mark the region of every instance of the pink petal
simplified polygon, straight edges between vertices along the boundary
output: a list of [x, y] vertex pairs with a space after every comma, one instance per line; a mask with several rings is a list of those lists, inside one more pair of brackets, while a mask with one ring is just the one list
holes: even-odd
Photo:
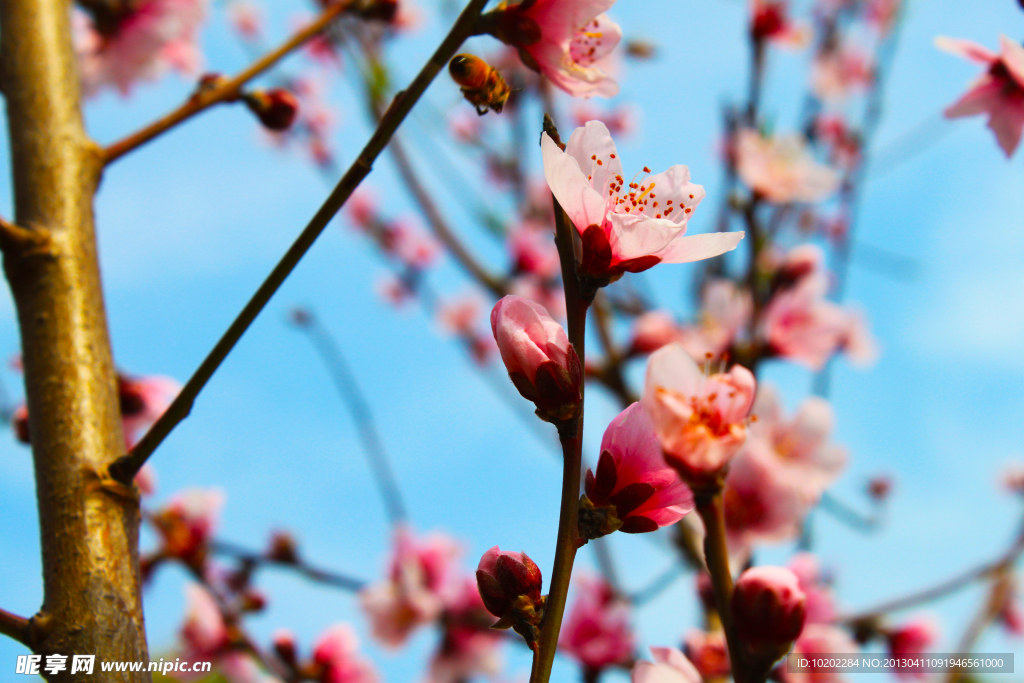
[[[623, 174], [622, 164], [614, 142], [605, 124], [597, 120], [593, 120], [574, 130], [566, 144], [565, 153], [575, 159], [581, 170], [585, 171], [592, 187], [603, 199], [611, 182]], [[598, 161], [602, 162], [599, 166]]]
[[605, 211], [605, 202], [602, 196], [593, 189], [575, 159], [561, 150], [545, 132], [542, 136], [542, 152], [545, 177], [550, 189], [577, 229], [581, 233], [591, 225], [602, 225]]
[[735, 232], [720, 232], [678, 237], [671, 242], [659, 255], [664, 263], [684, 263], [702, 260], [714, 257], [735, 249], [738, 244], [744, 237], [745, 233], [741, 231]]
[[1003, 63], [1020, 86], [1024, 87], [1024, 46], [1010, 39], [1004, 35], [1000, 35], [1000, 57]]
[[998, 55], [979, 44], [965, 39], [952, 38], [944, 36], [939, 36], [934, 39], [934, 46], [939, 49], [963, 58], [985, 64], [990, 64], [998, 59]]
[[960, 99], [945, 109], [944, 113], [947, 118], [955, 118], [975, 115], [996, 110], [1001, 106], [1002, 94], [1002, 84], [986, 73], [974, 83], [970, 90], [963, 94]]
[[614, 213], [607, 215], [612, 228], [609, 238], [614, 263], [647, 256], [657, 255], [669, 248], [673, 241], [685, 233], [685, 226], [681, 227], [668, 220], [649, 218], [645, 216]]
[[1024, 125], [1024, 98], [1011, 99], [1004, 96], [995, 108], [991, 110], [988, 126], [995, 134], [998, 144], [1009, 158], [1020, 142]]
[[[657, 213], [661, 213], [669, 220], [677, 224], [685, 224], [692, 212], [686, 212], [685, 208], [695, 209], [706, 196], [703, 186], [690, 182], [690, 173], [687, 165], [675, 165], [663, 172], [649, 177], [644, 183], [649, 189], [653, 186], [651, 193], [659, 206], [654, 208], [650, 200], [645, 212], [653, 216]], [[669, 206], [678, 207], [666, 215], [663, 210]]]

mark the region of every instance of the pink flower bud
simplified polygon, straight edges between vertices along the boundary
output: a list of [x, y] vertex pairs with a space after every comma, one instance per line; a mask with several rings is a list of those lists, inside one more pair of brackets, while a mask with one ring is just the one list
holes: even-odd
[[476, 574], [479, 591], [485, 606], [490, 613], [499, 618], [508, 617], [513, 609], [515, 600], [520, 596], [526, 596], [535, 603], [539, 603], [541, 599], [542, 577], [539, 567], [523, 552], [502, 551], [495, 545], [482, 556]]
[[297, 661], [297, 646], [294, 634], [290, 631], [286, 629], [279, 629], [273, 635], [273, 648], [278, 657], [289, 666], [295, 668]]
[[575, 602], [562, 627], [559, 640], [559, 648], [581, 664], [585, 669], [593, 671], [628, 662], [633, 658], [634, 638], [630, 627], [628, 603], [616, 595], [611, 587], [601, 579], [582, 576], [576, 580], [577, 592]]
[[255, 91], [245, 96], [245, 101], [249, 108], [259, 119], [266, 128], [273, 131], [283, 131], [290, 128], [296, 117], [299, 107], [297, 98], [290, 91], [280, 88], [275, 88], [265, 91]]
[[770, 566], [750, 568], [742, 574], [735, 585], [731, 606], [737, 634], [749, 652], [762, 661], [772, 663], [784, 654], [800, 634], [804, 626], [806, 597], [799, 585], [797, 575], [787, 568]]
[[497, 303], [491, 313], [491, 326], [502, 359], [513, 383], [522, 395], [535, 403], [542, 419], [554, 422], [569, 420], [578, 416], [581, 404], [582, 367], [575, 350], [570, 343], [563, 328], [539, 304], [515, 295], [508, 295]]
[[[934, 621], [926, 617], [918, 617], [897, 628], [889, 630], [885, 635], [889, 652], [896, 658], [900, 659], [905, 658], [911, 659], [913, 664], [915, 658], [921, 657], [940, 637], [938, 627]], [[921, 667], [908, 666], [895, 669], [896, 676], [902, 678], [924, 677]]]
[[649, 417], [639, 403], [634, 403], [612, 420], [603, 437], [600, 457], [596, 471], [587, 470], [585, 480], [585, 497], [581, 502], [579, 525], [582, 538], [597, 538], [617, 530], [629, 533], [649, 532], [676, 522], [694, 507], [692, 493], [674, 470], [666, 465]]

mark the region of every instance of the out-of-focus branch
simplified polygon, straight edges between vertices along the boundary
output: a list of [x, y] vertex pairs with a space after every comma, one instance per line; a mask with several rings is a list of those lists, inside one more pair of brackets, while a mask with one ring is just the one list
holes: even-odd
[[[955, 652], [959, 654], [968, 654], [973, 651], [979, 639], [998, 616], [1010, 594], [1010, 582], [1012, 578], [1007, 567], [1003, 567], [996, 574], [991, 582], [991, 586], [982, 604], [962, 636]], [[963, 668], [953, 667], [946, 673], [946, 683], [956, 683], [966, 678]]]
[[605, 357], [605, 361], [601, 367], [599, 378], [602, 383], [617, 396], [623, 408], [627, 407], [638, 400], [627, 385], [622, 370], [623, 359], [611, 335], [611, 313], [608, 308], [607, 300], [603, 292], [599, 292], [592, 305], [592, 317]]
[[26, 618], [21, 617], [0, 608], [0, 635], [4, 635], [15, 640], [24, 645], [29, 646], [29, 622]]
[[[421, 181], [400, 140], [393, 139], [389, 148], [400, 176], [436, 237], [442, 242], [452, 255], [477, 282], [500, 298], [508, 293], [501, 279], [493, 275], [482, 265], [457, 236], [439, 209], [428, 191]], [[366, 55], [370, 61], [369, 68], [364, 70], [364, 78], [369, 106], [374, 119], [379, 122], [384, 114], [385, 106], [378, 89], [371, 80], [372, 74], [381, 72], [383, 65], [376, 59], [371, 49], [366, 49]]]
[[373, 163], [388, 143], [401, 123], [435, 77], [457, 51], [465, 39], [472, 34], [476, 20], [487, 0], [470, 0], [444, 40], [407, 89], [397, 94], [365, 147], [316, 214], [227, 330], [167, 410], [129, 454], [121, 458], [111, 466], [111, 474], [123, 482], [130, 481], [152, 453], [166, 437], [189, 413], [196, 397], [239, 340], [359, 184], [371, 172]]
[[1023, 527], [1014, 542], [1007, 551], [994, 560], [970, 569], [934, 586], [881, 604], [875, 607], [850, 615], [841, 616], [835, 621], [847, 625], [851, 625], [876, 618], [882, 615], [911, 608], [942, 598], [983, 579], [993, 577], [1013, 567], [1024, 552], [1024, 529]]
[[206, 89], [200, 89], [181, 106], [138, 131], [108, 146], [104, 151], [104, 163], [109, 164], [184, 121], [216, 104], [233, 100], [239, 96], [242, 86], [274, 65], [284, 57], [320, 33], [338, 16], [348, 8], [352, 0], [340, 0], [328, 5], [318, 18], [280, 45], [225, 82]]
[[406, 507], [390, 463], [390, 459], [380, 436], [370, 407], [336, 340], [320, 323], [315, 314], [307, 309], [293, 312], [292, 321], [307, 336], [328, 370], [337, 390], [356, 425], [362, 446], [386, 508], [390, 522], [394, 525], [405, 521], [408, 517]]
[[298, 558], [293, 560], [273, 557], [269, 555], [248, 550], [230, 542], [216, 540], [211, 543], [210, 547], [213, 552], [231, 557], [253, 566], [272, 566], [291, 571], [316, 582], [339, 588], [348, 592], [356, 592], [365, 587], [366, 582], [362, 580], [330, 570], [315, 567]]
[[878, 513], [880, 509], [868, 516], [863, 515], [829, 493], [825, 492], [820, 499], [819, 508], [847, 526], [851, 528], [865, 533], [875, 531], [881, 524], [882, 518]]
[[648, 603], [656, 598], [675, 583], [684, 573], [684, 565], [679, 562], [674, 562], [663, 572], [657, 576], [646, 586], [628, 596], [631, 605], [635, 607], [640, 607]]

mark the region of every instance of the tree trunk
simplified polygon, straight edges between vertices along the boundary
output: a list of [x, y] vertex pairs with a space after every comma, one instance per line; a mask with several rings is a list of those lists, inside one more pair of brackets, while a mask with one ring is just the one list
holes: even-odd
[[[77, 70], [71, 39], [69, 3], [59, 0], [0, 0], [0, 78], [7, 104], [17, 224], [23, 229], [4, 236], [4, 266], [18, 310], [40, 521], [45, 603], [32, 621], [30, 644], [37, 653], [67, 655], [66, 669], [48, 680], [96, 683], [101, 681], [150, 682], [149, 673], [101, 673], [102, 661], [148, 661], [138, 571], [139, 499], [134, 491], [109, 481], [105, 469], [125, 448], [95, 245], [92, 200], [103, 169], [99, 147], [86, 136], [82, 124]], [[96, 655], [94, 673], [70, 675], [73, 654]]]

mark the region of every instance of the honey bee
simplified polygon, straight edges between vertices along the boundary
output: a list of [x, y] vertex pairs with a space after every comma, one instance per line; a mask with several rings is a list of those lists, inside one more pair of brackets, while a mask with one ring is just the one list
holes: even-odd
[[461, 90], [466, 100], [475, 106], [478, 114], [483, 116], [489, 109], [499, 114], [512, 91], [497, 70], [478, 57], [468, 54], [459, 54], [452, 58], [449, 64], [449, 71], [454, 81], [461, 86]]

